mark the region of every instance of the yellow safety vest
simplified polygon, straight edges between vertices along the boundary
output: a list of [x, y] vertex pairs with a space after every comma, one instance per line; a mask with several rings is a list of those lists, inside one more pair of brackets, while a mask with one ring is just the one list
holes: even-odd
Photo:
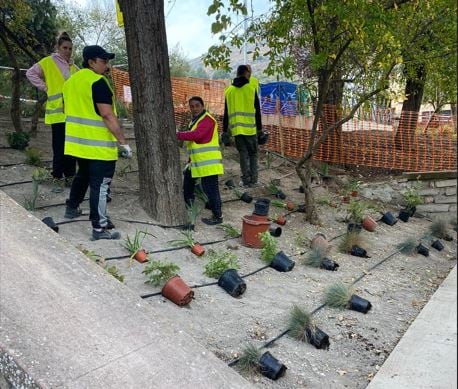
[[[118, 159], [117, 144], [117, 140], [109, 130], [105, 124], [101, 116], [96, 113], [94, 106], [92, 92], [92, 86], [97, 80], [104, 79], [107, 83], [111, 90], [111, 88], [103, 76], [96, 73], [89, 69], [82, 69], [68, 80], [64, 84], [63, 90], [66, 128], [64, 154], [87, 159], [112, 161]], [[113, 107], [115, 107], [113, 100]]]
[[[61, 123], [65, 121], [65, 116], [63, 110], [62, 90], [65, 80], [63, 75], [55, 62], [51, 56], [47, 56], [38, 62], [43, 71], [47, 88], [47, 99], [45, 111], [45, 123], [48, 124]], [[73, 63], [70, 67], [70, 75], [72, 75], [78, 71], [78, 69]]]
[[191, 176], [194, 178], [204, 177], [224, 174], [224, 168], [222, 162], [222, 156], [219, 145], [218, 134], [218, 126], [216, 120], [207, 112], [195, 122], [190, 129], [190, 131], [194, 131], [205, 117], [209, 117], [214, 123], [213, 134], [211, 139], [208, 143], [202, 144], [198, 144], [192, 141], [187, 141], [187, 147], [191, 162]]
[[257, 92], [259, 100], [260, 98], [261, 100], [260, 91], [260, 84], [258, 79], [253, 76], [250, 76], [249, 83], [255, 90]]
[[225, 91], [225, 97], [228, 111], [229, 129], [233, 136], [242, 135], [250, 136], [252, 135], [256, 135], [257, 131], [256, 127], [255, 108], [254, 104], [255, 98], [255, 89], [248, 83], [241, 87], [229, 86]]

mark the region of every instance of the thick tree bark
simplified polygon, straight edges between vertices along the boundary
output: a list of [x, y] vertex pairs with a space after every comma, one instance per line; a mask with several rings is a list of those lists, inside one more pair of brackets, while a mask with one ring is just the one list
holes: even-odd
[[186, 214], [182, 191], [182, 179], [178, 144], [176, 139], [166, 34], [163, 1], [149, 0], [124, 0], [119, 2], [123, 13], [126, 36], [129, 70], [132, 91], [133, 107], [133, 115], [136, 140], [140, 187], [140, 201], [146, 212], [152, 217], [162, 223], [171, 224], [185, 224]]
[[11, 80], [12, 87], [11, 92], [11, 101], [10, 114], [14, 128], [16, 132], [22, 132], [21, 120], [20, 113], [20, 82], [21, 78], [20, 69], [15, 56], [12, 48], [6, 36], [0, 31], [0, 39], [3, 43], [6, 50], [12, 66], [14, 68]]
[[38, 129], [38, 123], [40, 115], [43, 111], [43, 107], [47, 99], [47, 95], [43, 95], [39, 96], [35, 105], [34, 111], [32, 115], [31, 120], [30, 135], [34, 137], [37, 135]]
[[405, 94], [407, 98], [403, 103], [400, 120], [395, 140], [397, 148], [410, 148], [414, 147], [414, 143], [415, 131], [417, 126], [419, 113], [422, 101], [426, 76], [426, 71], [424, 65], [418, 65], [415, 70], [415, 76], [407, 78], [405, 90]]

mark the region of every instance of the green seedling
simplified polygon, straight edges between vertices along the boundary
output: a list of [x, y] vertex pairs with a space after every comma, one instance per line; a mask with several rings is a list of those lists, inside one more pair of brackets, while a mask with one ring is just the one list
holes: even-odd
[[314, 326], [311, 314], [294, 305], [290, 312], [288, 320], [289, 335], [294, 338], [298, 340], [302, 341], [306, 340], [306, 329], [310, 329], [314, 328]]
[[218, 252], [213, 250], [209, 250], [205, 256], [209, 258], [209, 262], [205, 266], [204, 274], [209, 277], [218, 279], [225, 271], [229, 269], [233, 269], [237, 270], [239, 267], [237, 260], [236, 255], [232, 253], [227, 251], [223, 252]]
[[402, 195], [408, 209], [411, 209], [423, 203], [423, 199], [422, 198], [418, 193], [416, 189], [412, 187], [405, 191]]
[[226, 237], [235, 238], [239, 237], [241, 236], [241, 232], [237, 229], [229, 224], [222, 224], [218, 226], [217, 227], [217, 228], [222, 229], [225, 233]]
[[149, 261], [142, 272], [142, 273], [146, 275], [147, 279], [145, 282], [151, 284], [155, 286], [163, 285], [170, 279], [175, 276], [180, 269], [176, 264], [172, 263], [166, 263], [159, 261]]
[[362, 238], [360, 234], [356, 232], [348, 232], [343, 236], [341, 241], [339, 245], [339, 251], [346, 254], [350, 252], [353, 246], [361, 246], [362, 244]]
[[249, 373], [253, 373], [258, 370], [259, 364], [259, 360], [261, 356], [260, 350], [256, 348], [253, 344], [249, 343], [244, 349], [239, 359], [238, 365], [242, 371]]
[[310, 252], [309, 252], [303, 262], [304, 264], [305, 265], [317, 268], [320, 267], [321, 263], [325, 256], [325, 252], [319, 248], [315, 248]]
[[43, 165], [42, 157], [42, 153], [41, 150], [31, 147], [27, 147], [25, 150], [26, 159], [26, 163], [33, 166], [42, 167]]
[[182, 239], [170, 240], [169, 243], [172, 247], [179, 247], [183, 246], [191, 248], [195, 245], [195, 240], [194, 242], [193, 234], [191, 230], [187, 230], [179, 233], [185, 237]]
[[416, 239], [412, 237], [408, 238], [404, 241], [395, 246], [399, 251], [400, 252], [407, 255], [411, 255], [415, 253], [418, 243]]
[[276, 240], [272, 237], [268, 230], [265, 232], [261, 233], [260, 232], [259, 237], [262, 243], [261, 257], [262, 261], [269, 265], [272, 261], [278, 251], [277, 244]]
[[351, 200], [347, 208], [349, 219], [351, 221], [354, 223], [361, 223], [362, 220], [366, 211], [367, 207], [363, 202], [356, 200]]
[[116, 266], [112, 266], [110, 267], [106, 267], [105, 270], [111, 275], [115, 278], [122, 283], [124, 282], [124, 275], [120, 274], [118, 269]]
[[448, 230], [447, 232], [448, 226], [448, 222], [443, 219], [439, 218], [434, 220], [431, 224], [429, 228], [431, 235], [437, 238], [441, 239], [448, 238]]
[[330, 307], [343, 309], [347, 307], [353, 293], [352, 289], [347, 286], [341, 282], [337, 282], [326, 289], [325, 294], [325, 304]]
[[20, 131], [22, 132], [16, 132], [8, 133], [7, 136], [7, 141], [11, 148], [19, 150], [23, 150], [27, 147], [30, 140], [30, 134], [25, 132]]

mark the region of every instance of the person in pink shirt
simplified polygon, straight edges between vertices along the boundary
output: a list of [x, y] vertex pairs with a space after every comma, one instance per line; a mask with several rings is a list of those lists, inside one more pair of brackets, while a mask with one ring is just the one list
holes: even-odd
[[187, 131], [181, 131], [176, 134], [178, 140], [182, 141], [186, 141], [189, 157], [189, 161], [184, 172], [183, 189], [185, 202], [188, 206], [192, 204], [195, 198], [194, 191], [197, 179], [200, 179], [202, 188], [208, 199], [206, 208], [211, 210], [213, 214], [211, 218], [202, 218], [202, 222], [208, 225], [214, 225], [223, 223], [220, 194], [218, 183], [218, 176], [224, 173], [222, 161], [222, 156], [219, 145], [219, 139], [217, 122], [205, 109], [203, 99], [198, 96], [194, 96], [189, 99], [189, 106], [193, 117], [188, 127]]
[[[33, 85], [47, 94], [47, 98], [45, 118], [45, 123], [51, 125], [52, 131], [53, 164], [52, 169], [52, 174], [54, 178], [59, 180], [65, 177], [67, 185], [69, 184], [76, 171], [76, 160], [70, 156], [64, 155], [65, 129], [65, 117], [63, 111], [63, 105], [62, 90], [64, 82], [73, 74], [79, 70], [74, 64], [71, 58], [73, 47], [72, 41], [67, 33], [63, 31], [57, 39], [56, 52], [44, 58], [27, 70], [26, 75], [28, 79]], [[52, 190], [56, 192], [62, 191], [61, 186], [58, 186]]]

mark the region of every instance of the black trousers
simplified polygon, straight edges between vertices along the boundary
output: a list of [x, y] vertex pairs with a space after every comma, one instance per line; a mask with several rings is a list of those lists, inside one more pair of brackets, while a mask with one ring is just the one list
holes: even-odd
[[[218, 175], [211, 175], [213, 176], [201, 177], [201, 182], [202, 188], [204, 192], [208, 198], [208, 206], [211, 210], [214, 216], [219, 218], [222, 217], [222, 207], [218, 183]], [[196, 183], [196, 179], [192, 177], [190, 168], [184, 171], [183, 187], [184, 197], [186, 204], [190, 204], [194, 201], [195, 197], [194, 192]]]
[[250, 136], [242, 135], [238, 135], [234, 137], [235, 139], [235, 145], [239, 153], [240, 160], [241, 174], [242, 172], [241, 179], [245, 185], [252, 184], [256, 184], [258, 180], [258, 150], [257, 135]]
[[77, 208], [83, 200], [89, 186], [90, 189], [89, 199], [90, 205], [90, 218], [93, 228], [102, 228], [107, 226], [107, 194], [115, 171], [116, 161], [110, 161], [92, 160], [77, 158], [78, 166], [78, 170], [73, 180], [69, 199], [66, 204], [72, 208]]
[[52, 143], [53, 155], [52, 174], [54, 178], [60, 179], [64, 177], [72, 177], [75, 175], [76, 167], [76, 160], [73, 156], [64, 155], [65, 131], [65, 122], [60, 123], [55, 123], [51, 125], [52, 131]]

